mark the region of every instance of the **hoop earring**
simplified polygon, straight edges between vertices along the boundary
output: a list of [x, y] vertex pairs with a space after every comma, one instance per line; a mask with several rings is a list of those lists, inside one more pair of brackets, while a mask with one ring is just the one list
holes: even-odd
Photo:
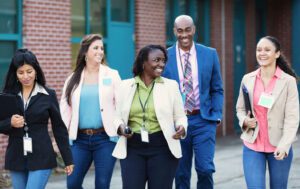
[[87, 56], [85, 56], [85, 62], [87, 62]]

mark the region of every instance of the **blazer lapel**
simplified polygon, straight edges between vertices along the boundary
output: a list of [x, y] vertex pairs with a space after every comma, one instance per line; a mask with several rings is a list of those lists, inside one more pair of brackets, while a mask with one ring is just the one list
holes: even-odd
[[[205, 61], [205, 57], [202, 52], [200, 46], [196, 45], [195, 44], [196, 54], [197, 63], [198, 71], [198, 80], [199, 90], [201, 93], [201, 84], [202, 78], [201, 80], [202, 76], [201, 78], [202, 75], [203, 65]], [[204, 71], [203, 73], [205, 73]]]
[[286, 80], [282, 78], [277, 78], [274, 88], [272, 92], [272, 96], [274, 97], [274, 103], [273, 103], [271, 108], [268, 109], [268, 113], [271, 110], [274, 104], [282, 91], [286, 84]]
[[129, 90], [126, 95], [126, 93], [125, 93], [123, 98], [128, 100], [123, 100], [126, 102], [122, 108], [124, 108], [121, 110], [125, 111], [123, 113], [124, 115], [122, 116], [124, 120], [123, 119], [124, 123], [128, 124], [128, 120], [130, 111], [130, 107], [132, 103], [135, 92], [136, 92], [137, 86], [134, 79], [133, 78], [131, 84], [130, 82]]
[[178, 71], [179, 72], [177, 64], [176, 48], [176, 45], [173, 45], [170, 49], [169, 60], [170, 58], [169, 64], [170, 62], [171, 69], [174, 75], [174, 79], [179, 83], [180, 83], [179, 79], [179, 75]]
[[103, 86], [103, 77], [104, 77], [106, 72], [105, 67], [106, 66], [102, 66], [100, 63], [98, 77], [99, 97], [100, 108], [104, 107], [102, 105], [103, 99], [103, 95], [100, 95], [104, 93], [104, 91], [102, 91], [106, 88], [104, 87]]

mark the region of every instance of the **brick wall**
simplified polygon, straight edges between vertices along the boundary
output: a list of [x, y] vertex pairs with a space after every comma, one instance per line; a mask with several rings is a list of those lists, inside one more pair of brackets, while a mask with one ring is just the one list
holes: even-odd
[[[71, 26], [71, 20], [70, 16], [71, 12], [71, 7], [70, 0], [23, 0], [23, 44], [25, 48], [27, 48], [35, 53], [44, 72], [48, 86], [55, 89], [59, 98], [60, 96], [64, 81], [71, 69], [71, 48], [70, 44]], [[7, 137], [0, 135], [0, 171], [4, 165], [4, 156], [7, 143]]]
[[71, 69], [71, 46], [70, 42], [71, 32], [71, 4], [70, 0], [24, 0], [23, 19], [23, 43], [25, 47], [31, 50], [35, 53], [44, 72], [49, 87], [56, 89], [58, 96], [60, 96], [62, 87], [65, 79]]
[[[217, 135], [220, 136], [226, 134], [226, 135], [230, 134], [234, 132], [233, 127], [233, 119], [235, 115], [233, 112], [234, 107], [233, 96], [233, 42], [233, 24], [232, 26], [233, 20], [233, 4], [232, 0], [224, 0], [223, 8], [224, 12], [222, 16], [222, 1], [218, 0], [211, 0], [211, 26], [210, 30], [211, 32], [211, 47], [216, 48], [219, 56], [222, 72], [222, 77], [227, 79], [225, 80], [223, 79], [224, 84], [225, 102], [224, 100], [225, 108], [223, 118], [222, 126], [217, 129]], [[222, 28], [222, 22], [224, 23]]]
[[136, 0], [135, 3], [135, 25], [136, 47], [136, 51], [148, 44], [157, 44], [165, 46], [166, 35], [165, 26], [166, 28], [165, 19], [165, 1], [161, 0]]

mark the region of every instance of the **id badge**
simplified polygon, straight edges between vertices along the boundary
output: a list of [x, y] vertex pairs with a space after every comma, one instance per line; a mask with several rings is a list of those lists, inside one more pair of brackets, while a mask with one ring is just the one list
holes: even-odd
[[32, 138], [28, 137], [23, 137], [23, 143], [24, 153], [27, 152], [33, 153], [32, 152]]
[[112, 83], [112, 78], [103, 78], [103, 85], [106, 86], [110, 86]]
[[264, 93], [262, 93], [259, 99], [258, 104], [259, 105], [269, 109], [271, 108], [274, 102], [274, 97], [271, 95]]
[[141, 128], [141, 136], [142, 142], [150, 143], [149, 142], [149, 135], [148, 131], [144, 128]]

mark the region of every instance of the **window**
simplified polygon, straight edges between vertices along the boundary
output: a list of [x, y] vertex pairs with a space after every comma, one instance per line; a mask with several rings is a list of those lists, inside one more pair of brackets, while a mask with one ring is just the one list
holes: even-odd
[[0, 12], [0, 88], [2, 89], [7, 71], [12, 57], [17, 48], [20, 48], [22, 45], [22, 0], [11, 0], [9, 1], [1, 1]]
[[209, 43], [209, 8], [209, 0], [167, 0], [166, 3], [166, 38], [167, 40], [166, 45], [169, 46], [173, 45], [175, 43], [176, 39], [174, 35], [173, 30], [174, 19], [178, 16], [182, 14], [190, 15], [194, 20], [194, 23], [196, 28], [195, 41], [208, 45]]
[[72, 44], [72, 68], [74, 68], [76, 63], [77, 56], [80, 46], [80, 42], [83, 36], [87, 34], [94, 33], [100, 33], [105, 39], [107, 34], [106, 33], [106, 0], [72, 0], [72, 17], [71, 15], [72, 23], [72, 36], [71, 40]]

